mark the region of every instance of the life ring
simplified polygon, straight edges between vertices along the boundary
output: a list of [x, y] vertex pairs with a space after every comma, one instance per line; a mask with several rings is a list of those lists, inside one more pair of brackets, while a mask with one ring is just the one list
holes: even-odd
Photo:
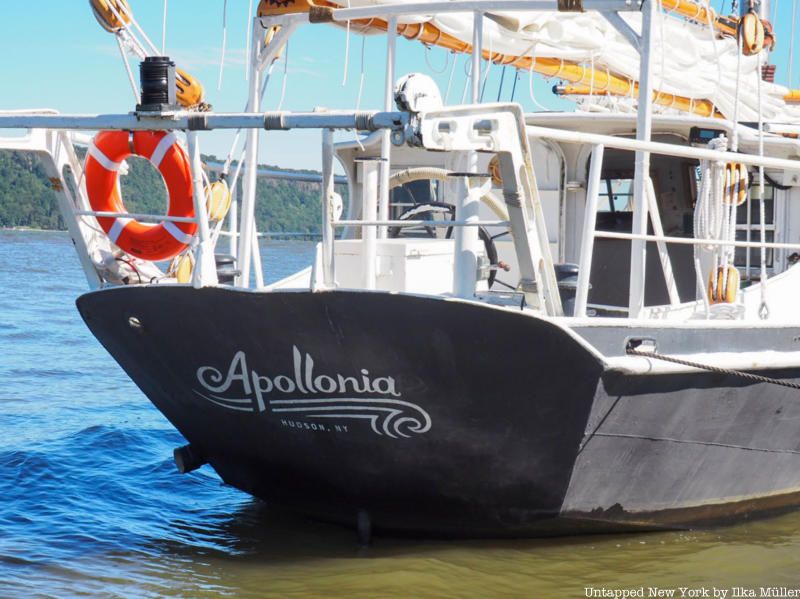
[[[85, 174], [89, 203], [94, 211], [127, 213], [120, 195], [118, 173], [122, 161], [132, 155], [145, 157], [159, 170], [166, 184], [168, 195], [168, 205], [167, 216], [194, 218], [192, 179], [189, 160], [183, 148], [178, 144], [175, 134], [161, 131], [102, 131], [96, 135], [89, 147], [85, 165]], [[99, 216], [97, 220], [112, 242], [130, 255], [144, 260], [157, 261], [173, 258], [187, 248], [197, 230], [197, 223], [166, 221], [159, 224], [142, 223], [130, 218]]]

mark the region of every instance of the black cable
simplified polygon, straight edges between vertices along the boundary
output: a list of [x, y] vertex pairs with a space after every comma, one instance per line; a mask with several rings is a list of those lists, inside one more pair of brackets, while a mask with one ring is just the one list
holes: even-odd
[[784, 191], [790, 190], [793, 187], [779, 184], [773, 179], [764, 171], [764, 177], [766, 182], [772, 186], [779, 190]]
[[497, 102], [500, 102], [504, 81], [505, 74], [506, 70], [506, 66], [503, 66], [501, 73], [501, 78], [499, 86], [497, 98]]
[[512, 89], [511, 97], [510, 101], [512, 102], [514, 101], [515, 93], [516, 88], [519, 77], [519, 70], [516, 70], [515, 75], [514, 81]]

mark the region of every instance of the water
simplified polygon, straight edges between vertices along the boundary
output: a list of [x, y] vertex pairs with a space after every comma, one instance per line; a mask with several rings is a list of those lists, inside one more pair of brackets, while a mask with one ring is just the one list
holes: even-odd
[[[587, 588], [648, 593], [650, 586], [669, 590], [692, 586], [710, 593], [740, 587], [757, 591], [768, 586], [800, 588], [800, 514], [708, 531], [684, 532], [545, 540], [456, 542], [377, 538], [370, 548], [358, 548], [353, 532], [287, 515], [222, 484], [209, 466], [188, 475], [177, 474], [171, 459], [172, 448], [185, 443], [85, 329], [73, 302], [87, 287], [66, 234], [0, 231], [0, 597], [56, 596], [329, 597], [585, 597]], [[271, 242], [264, 247], [268, 279], [273, 280], [297, 270], [311, 258], [312, 244], [300, 242]]]

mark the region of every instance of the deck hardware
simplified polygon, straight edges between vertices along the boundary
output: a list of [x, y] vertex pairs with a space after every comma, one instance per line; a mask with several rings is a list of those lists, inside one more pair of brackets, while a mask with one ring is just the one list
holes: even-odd
[[646, 337], [629, 337], [625, 339], [625, 349], [626, 353], [637, 352], [637, 353], [646, 355], [653, 354], [657, 351], [657, 342], [654, 338]]
[[182, 474], [186, 474], [195, 470], [207, 463], [207, 461], [194, 446], [190, 444], [173, 449], [173, 457], [177, 470]]
[[144, 327], [140, 319], [134, 316], [128, 317], [128, 325], [135, 331], [140, 333], [144, 332]]

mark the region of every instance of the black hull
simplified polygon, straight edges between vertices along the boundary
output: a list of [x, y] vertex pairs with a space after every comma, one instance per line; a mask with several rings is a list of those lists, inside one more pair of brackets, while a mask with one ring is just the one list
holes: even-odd
[[357, 512], [366, 510], [376, 530], [458, 536], [568, 534], [686, 526], [791, 507], [799, 503], [794, 491], [800, 487], [800, 449], [794, 424], [800, 421], [800, 403], [791, 397], [797, 391], [704, 373], [667, 377], [625, 377], [603, 370], [602, 362], [567, 330], [526, 314], [457, 301], [366, 292], [259, 293], [220, 288], [157, 286], [110, 289], [82, 296], [77, 305], [89, 328], [144, 392], [228, 483], [263, 499], [326, 520], [355, 525]]

